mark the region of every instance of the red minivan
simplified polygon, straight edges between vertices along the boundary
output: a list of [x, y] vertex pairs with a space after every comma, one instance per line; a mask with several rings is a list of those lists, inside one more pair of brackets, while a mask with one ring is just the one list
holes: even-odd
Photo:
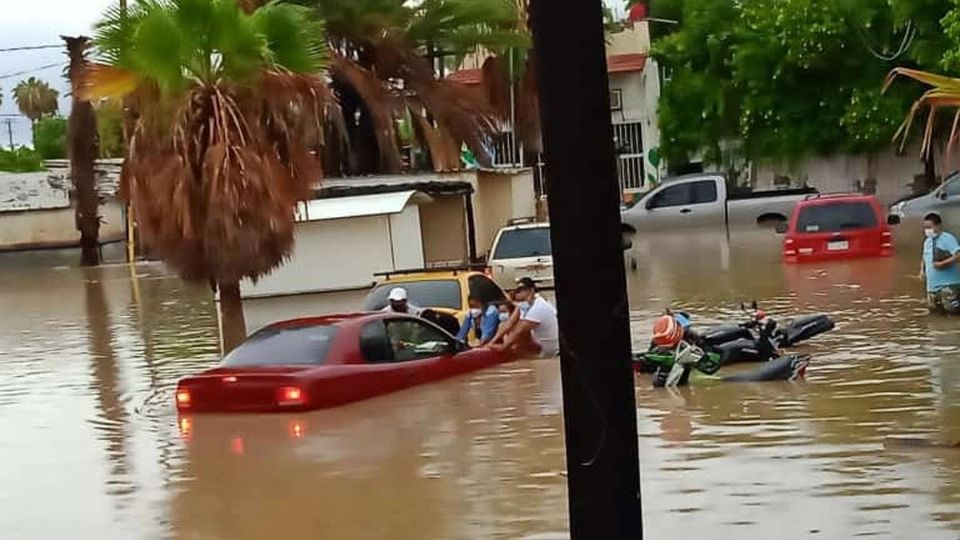
[[884, 218], [884, 212], [875, 196], [856, 194], [816, 194], [798, 202], [788, 223], [778, 226], [778, 232], [786, 233], [783, 252], [785, 262], [791, 263], [820, 261], [836, 259], [892, 256], [894, 252], [890, 226], [898, 221], [892, 216], [889, 223]]

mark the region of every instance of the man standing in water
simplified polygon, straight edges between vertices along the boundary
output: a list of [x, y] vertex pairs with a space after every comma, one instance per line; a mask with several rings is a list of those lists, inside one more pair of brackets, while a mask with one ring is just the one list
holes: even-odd
[[531, 355], [543, 358], [559, 355], [559, 327], [556, 308], [538, 293], [535, 282], [530, 278], [521, 278], [513, 294], [519, 306], [507, 324], [502, 336], [502, 341], [495, 340], [491, 347], [495, 350], [512, 350], [521, 355]]
[[960, 245], [954, 235], [943, 230], [942, 219], [938, 213], [930, 213], [924, 217], [924, 230], [926, 238], [924, 242], [921, 269], [921, 274], [926, 280], [928, 306], [932, 312], [955, 314], [960, 313], [960, 265], [957, 264], [960, 259]]

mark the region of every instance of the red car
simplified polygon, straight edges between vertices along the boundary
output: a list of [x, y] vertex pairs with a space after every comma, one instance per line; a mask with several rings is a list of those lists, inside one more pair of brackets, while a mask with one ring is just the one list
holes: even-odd
[[823, 195], [818, 194], [809, 196], [797, 204], [788, 223], [777, 227], [778, 232], [786, 234], [783, 250], [784, 260], [789, 263], [812, 262], [837, 259], [892, 256], [894, 251], [890, 225], [898, 222], [893, 216], [889, 224], [884, 218], [884, 213], [877, 199], [873, 195], [845, 194]]
[[221, 366], [180, 380], [174, 397], [179, 412], [253, 412], [296, 411], [332, 407], [485, 368], [511, 360], [509, 356], [486, 349], [469, 349], [436, 325], [419, 318], [385, 313], [336, 315], [279, 322], [258, 331], [225, 357]]

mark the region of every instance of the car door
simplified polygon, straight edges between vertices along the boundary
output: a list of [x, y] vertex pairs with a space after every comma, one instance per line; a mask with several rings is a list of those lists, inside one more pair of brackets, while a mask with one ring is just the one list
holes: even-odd
[[386, 319], [384, 323], [393, 363], [401, 365], [409, 386], [443, 378], [447, 375], [443, 371], [442, 360], [452, 358], [459, 348], [454, 338], [438, 327], [420, 319], [410, 318], [399, 318], [395, 319]]
[[672, 185], [668, 184], [659, 191], [653, 194], [645, 204], [645, 208], [648, 215], [649, 228], [666, 229], [673, 227], [690, 227], [714, 225], [722, 215], [722, 203], [719, 198], [716, 179], [706, 179], [699, 181], [686, 181]]

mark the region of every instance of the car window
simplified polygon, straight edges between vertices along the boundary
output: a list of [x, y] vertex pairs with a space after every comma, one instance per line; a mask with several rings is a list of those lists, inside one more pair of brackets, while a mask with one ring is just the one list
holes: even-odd
[[838, 232], [876, 227], [878, 223], [876, 213], [872, 205], [867, 202], [862, 201], [858, 202], [842, 202], [809, 206], [802, 208], [798, 217], [796, 229], [798, 233], [811, 233]]
[[377, 320], [366, 324], [361, 330], [359, 340], [361, 353], [366, 361], [372, 363], [384, 363], [393, 361], [393, 354], [383, 321]]
[[387, 298], [392, 288], [399, 287], [406, 289], [408, 296], [408, 301], [415, 306], [423, 308], [442, 308], [458, 310], [462, 308], [462, 296], [460, 284], [457, 280], [449, 279], [443, 280], [439, 279], [399, 283], [385, 283], [378, 286], [368, 294], [365, 304], [365, 309], [369, 311], [377, 311], [383, 309], [389, 303]]
[[497, 302], [501, 302], [505, 300], [504, 294], [500, 288], [490, 279], [482, 275], [474, 275], [469, 278], [468, 283], [470, 295], [479, 297], [485, 304]]
[[712, 181], [701, 181], [690, 184], [693, 193], [691, 199], [693, 204], [704, 204], [713, 203], [718, 200], [717, 186], [716, 182], [711, 180]]
[[960, 196], [960, 178], [956, 177], [946, 183], [943, 188], [943, 192], [948, 196]]
[[440, 356], [450, 351], [452, 346], [452, 341], [443, 331], [420, 321], [410, 319], [386, 321], [386, 332], [391, 348], [394, 362], [400, 362]]
[[493, 259], [497, 260], [547, 256], [553, 255], [549, 228], [545, 227], [503, 230], [495, 247]]
[[289, 365], [319, 365], [327, 362], [330, 349], [337, 331], [335, 326], [312, 325], [308, 326], [269, 327], [255, 333], [225, 357], [223, 363], [226, 366]]
[[650, 208], [665, 208], [669, 207], [689, 205], [692, 202], [690, 184], [684, 184], [668, 187], [656, 194], [651, 201]]

